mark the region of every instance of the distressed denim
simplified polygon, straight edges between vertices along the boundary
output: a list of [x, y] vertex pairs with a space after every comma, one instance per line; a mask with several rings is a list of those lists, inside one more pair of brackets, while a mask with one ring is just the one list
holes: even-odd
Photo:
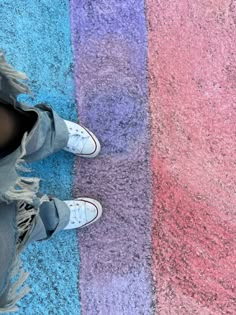
[[[32, 107], [16, 102], [15, 105], [16, 110], [33, 111], [37, 113], [37, 120], [32, 130], [24, 135], [21, 146], [13, 152], [0, 160], [0, 264], [0, 313], [13, 312], [17, 310], [16, 302], [29, 291], [26, 289], [19, 293], [16, 292], [26, 276], [20, 263], [19, 256], [22, 251], [30, 242], [44, 240], [49, 238], [66, 226], [69, 221], [69, 209], [66, 203], [56, 198], [49, 198], [43, 195], [38, 192], [38, 178], [20, 177], [17, 168], [21, 161], [31, 162], [42, 159], [66, 146], [69, 136], [68, 131], [64, 122], [49, 106], [43, 104]], [[13, 282], [14, 274], [21, 273], [17, 282]]]

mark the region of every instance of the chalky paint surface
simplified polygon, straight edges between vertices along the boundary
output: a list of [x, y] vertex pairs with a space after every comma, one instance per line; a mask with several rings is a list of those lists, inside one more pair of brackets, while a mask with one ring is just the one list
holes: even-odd
[[164, 2], [147, 0], [147, 9], [149, 48], [148, 52], [149, 68], [150, 105], [152, 120], [152, 158], [154, 207], [153, 212], [153, 270], [157, 288], [157, 314], [205, 314], [236, 314], [235, 289], [236, 282], [235, 269], [236, 258], [235, 247], [236, 223], [235, 218], [236, 197], [235, 192], [236, 165], [235, 161], [236, 125], [236, 114], [235, 110], [236, 88], [235, 80], [236, 59], [235, 24], [236, 8], [232, 1], [196, 1]]
[[[10, 62], [18, 69], [26, 72], [29, 78], [29, 84], [33, 91], [35, 97], [33, 101], [29, 98], [20, 98], [29, 103], [48, 103], [63, 117], [76, 120], [77, 116], [74, 95], [74, 87], [72, 71], [73, 61], [70, 40], [70, 30], [69, 5], [67, 0], [42, 0], [38, 1], [14, 0], [2, 0], [0, 6], [0, 44]], [[77, 236], [75, 231], [67, 231], [59, 234], [49, 241], [30, 245], [23, 255], [25, 269], [31, 273], [28, 283], [32, 289], [32, 294], [27, 295], [20, 304], [21, 308], [17, 315], [32, 315], [65, 314], [76, 315], [80, 314], [80, 303], [78, 297], [78, 279], [79, 257], [77, 245]], [[54, 195], [62, 199], [71, 197], [73, 181], [73, 169], [74, 157], [68, 153], [60, 152], [43, 161], [31, 165], [34, 174], [42, 178], [41, 191]]]
[[152, 309], [151, 264], [151, 213], [149, 152], [147, 105], [146, 59], [146, 33], [143, 1], [80, 1], [72, 0], [71, 5], [72, 28], [75, 65], [76, 96], [81, 123], [89, 127], [100, 138], [102, 145], [101, 155], [95, 160], [80, 160], [77, 164], [76, 186], [81, 195], [91, 196], [100, 200], [104, 208], [103, 218], [91, 228], [79, 232], [79, 245], [81, 258], [80, 283], [82, 313], [88, 315], [100, 314], [104, 315], [137, 314], [150, 314]]
[[[73, 156], [62, 152], [33, 166], [37, 175], [43, 177], [42, 190], [67, 199], [73, 194], [97, 198], [103, 203], [104, 217], [93, 226], [79, 232], [79, 246], [82, 262], [80, 266], [77, 235], [74, 231], [60, 233], [50, 241], [30, 246], [24, 254], [25, 268], [32, 272], [29, 283], [34, 291], [21, 302], [22, 309], [16, 314], [38, 315], [45, 314], [80, 314], [80, 302], [82, 314], [95, 315], [177, 314], [185, 315], [194, 314], [208, 315], [235, 314], [235, 234], [235, 178], [235, 110], [236, 88], [235, 6], [233, 1], [185, 1], [173, 2], [148, 0], [144, 3], [140, 0], [115, 1], [61, 0], [19, 1], [3, 0], [0, 5], [1, 46], [6, 52], [9, 60], [19, 69], [27, 72], [36, 98], [33, 103], [46, 102], [53, 106], [63, 117], [74, 120], [78, 119], [97, 134], [102, 144], [101, 156], [94, 160], [77, 159], [75, 167], [76, 177], [74, 182]], [[74, 62], [74, 75], [77, 105], [74, 100], [73, 63], [70, 40], [72, 35]], [[151, 115], [151, 131], [149, 126], [148, 108]], [[153, 272], [155, 288], [152, 283], [151, 267]], [[146, 48], [148, 43], [148, 70]], [[150, 95], [148, 93], [146, 76], [148, 80]], [[71, 17], [71, 27], [69, 23], [69, 12]], [[145, 22], [145, 4], [147, 13]]]

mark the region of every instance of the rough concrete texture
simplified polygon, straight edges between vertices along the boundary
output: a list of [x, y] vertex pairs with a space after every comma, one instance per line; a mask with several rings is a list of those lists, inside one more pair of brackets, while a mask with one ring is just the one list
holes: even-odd
[[152, 158], [154, 207], [153, 212], [153, 271], [157, 288], [156, 300], [157, 304], [156, 313], [161, 315], [168, 314], [199, 314], [203, 315], [236, 314], [236, 302], [235, 297], [236, 275], [235, 271], [236, 257], [235, 247], [236, 225], [235, 215], [236, 201], [236, 190], [235, 186], [236, 170], [236, 38], [236, 1], [186, 1], [161, 1], [147, 0], [147, 13], [149, 48], [148, 53], [149, 66], [150, 106], [152, 120]]
[[[49, 104], [63, 117], [76, 120], [77, 116], [74, 95], [72, 64], [73, 60], [70, 42], [70, 28], [69, 5], [68, 0], [34, 0], [30, 1], [24, 0], [1, 0], [0, 5], [0, 48], [4, 49], [10, 62], [18, 69], [26, 72], [29, 78], [29, 84], [35, 96], [33, 103], [45, 102]], [[20, 303], [21, 308], [17, 315], [52, 315], [59, 314], [78, 315], [80, 311], [78, 295], [78, 280], [79, 258], [77, 244], [77, 236], [74, 230], [58, 234], [51, 241], [31, 244], [23, 256], [25, 269], [32, 274], [27, 282], [33, 291]], [[33, 169], [33, 174], [42, 178], [41, 191], [66, 199], [71, 196], [73, 181], [73, 167], [74, 159], [72, 155], [64, 152], [60, 152], [47, 159], [29, 166]], [[23, 98], [28, 103], [32, 104], [32, 99]]]
[[75, 61], [76, 98], [81, 122], [93, 130], [102, 142], [102, 150], [100, 156], [93, 161], [79, 160], [76, 165], [77, 179], [74, 192], [100, 199], [104, 208], [104, 217], [92, 227], [79, 233], [79, 244], [81, 261], [80, 278], [80, 285], [82, 314], [91, 315], [99, 314], [104, 315], [126, 315], [150, 314], [152, 307], [151, 251], [151, 189], [149, 159], [149, 135], [147, 113], [146, 48], [146, 31], [143, 1], [83, 1], [71, 0], [71, 20]]
[[[64, 198], [70, 198], [74, 179], [73, 194], [98, 198], [104, 206], [104, 217], [94, 225], [79, 232], [79, 249], [74, 231], [63, 232], [50, 241], [30, 246], [23, 257], [31, 276], [29, 282], [33, 292], [23, 300], [18, 315], [64, 314], [103, 315], [209, 315], [236, 314], [235, 288], [236, 284], [235, 221], [236, 192], [235, 188], [236, 160], [235, 155], [236, 123], [236, 11], [235, 1], [221, 0], [192, 1], [126, 0], [31, 0], [3, 0], [0, 4], [0, 24], [1, 44], [10, 60], [16, 67], [27, 72], [36, 98], [34, 102], [48, 102], [65, 118], [77, 120], [77, 108], [80, 120], [97, 134], [102, 144], [101, 156], [94, 160], [77, 159], [73, 173], [73, 157], [66, 153], [61, 153], [34, 165], [37, 175], [43, 177], [42, 190]], [[72, 34], [77, 106], [74, 101], [73, 62], [70, 39]], [[79, 265], [79, 250], [81, 255], [81, 265]], [[71, 29], [69, 23], [69, 12], [71, 16]]]

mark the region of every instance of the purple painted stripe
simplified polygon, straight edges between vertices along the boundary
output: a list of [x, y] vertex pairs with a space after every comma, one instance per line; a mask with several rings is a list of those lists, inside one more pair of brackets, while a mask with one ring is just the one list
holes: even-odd
[[82, 313], [87, 315], [102, 314], [120, 314], [151, 314], [152, 296], [151, 265], [151, 188], [149, 158], [149, 145], [147, 103], [146, 60], [146, 32], [143, 0], [112, 1], [81, 1], [71, 0], [72, 31], [75, 62], [75, 71], [76, 91], [80, 120], [84, 124], [97, 134], [102, 143], [102, 151], [100, 157], [94, 160], [79, 160], [76, 165], [77, 178], [75, 185], [75, 193], [84, 196], [90, 196], [101, 200], [104, 207], [104, 215], [100, 222], [80, 232], [79, 237], [80, 255], [81, 259], [80, 282]]

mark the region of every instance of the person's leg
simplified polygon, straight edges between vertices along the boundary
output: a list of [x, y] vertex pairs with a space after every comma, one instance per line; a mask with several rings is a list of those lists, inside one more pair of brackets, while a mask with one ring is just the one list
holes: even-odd
[[[14, 307], [17, 300], [16, 294], [9, 293], [15, 285], [11, 285], [11, 271], [13, 271], [15, 263], [19, 256], [19, 254], [30, 242], [46, 240], [56, 233], [63, 229], [68, 229], [86, 226], [96, 221], [102, 215], [102, 207], [97, 201], [86, 198], [82, 198], [65, 202], [55, 198], [52, 198], [40, 204], [42, 196], [38, 195], [36, 199], [31, 205], [25, 201], [12, 202], [8, 205], [4, 203], [0, 203], [0, 215], [2, 222], [9, 222], [2, 231], [0, 225], [0, 255], [2, 259], [0, 266], [0, 314], [4, 309], [9, 310]], [[86, 130], [77, 129], [76, 124], [68, 127], [67, 123], [46, 105], [40, 105], [34, 108], [22, 105], [19, 109], [26, 113], [29, 119], [35, 119], [35, 112], [37, 117], [33, 126], [29, 131], [25, 145], [26, 153], [23, 158], [28, 162], [40, 159], [67, 146], [71, 135], [73, 139], [69, 144], [75, 148], [82, 137], [83, 147], [79, 142], [80, 149], [87, 151], [91, 147], [84, 142], [83, 137], [79, 132], [89, 132]], [[6, 215], [9, 206], [11, 218]], [[20, 281], [24, 277], [20, 275]], [[10, 164], [8, 162], [5, 167]]]
[[[33, 182], [18, 175], [16, 171], [16, 166], [23, 161], [29, 162], [41, 159], [61, 149], [63, 149], [84, 157], [94, 157], [100, 152], [100, 145], [96, 137], [89, 131], [85, 128], [75, 123], [64, 120], [60, 117], [47, 105], [39, 105], [32, 107], [16, 102], [15, 105], [5, 104], [5, 107], [11, 107], [15, 112], [16, 122], [14, 121], [16, 133], [21, 136], [21, 143], [14, 142], [17, 137], [13, 137], [7, 147], [2, 149], [0, 145], [0, 172], [2, 176], [0, 178], [0, 202], [7, 202], [17, 200], [27, 200], [30, 204], [35, 196], [34, 191], [38, 184], [38, 179], [32, 178]], [[31, 123], [31, 129], [27, 129], [24, 135], [17, 130], [24, 130], [21, 125], [25, 126], [27, 121]], [[0, 131], [2, 129], [0, 125]]]
[[13, 266], [15, 262], [16, 244], [16, 209], [15, 205], [11, 204], [8, 205], [4, 203], [0, 203], [0, 263], [0, 314], [5, 308], [8, 309], [7, 305], [11, 303], [7, 296], [9, 289], [9, 282], [10, 274], [13, 270]]
[[63, 119], [57, 115], [58, 114], [48, 106], [43, 104], [33, 107], [29, 107], [21, 104], [21, 109], [26, 113], [33, 112], [37, 114], [37, 120], [34, 126], [28, 136], [26, 142], [26, 156], [23, 158], [28, 162], [39, 160], [44, 158], [64, 148], [68, 141], [69, 137], [69, 133], [67, 129]]
[[[99, 203], [87, 198], [64, 202], [57, 199], [53, 199], [40, 203], [44, 200], [34, 194], [38, 190], [37, 179], [27, 179], [18, 175], [15, 169], [17, 164], [21, 160], [29, 162], [41, 159], [61, 149], [86, 157], [94, 157], [100, 152], [100, 145], [95, 136], [87, 129], [74, 123], [62, 120], [49, 106], [39, 105], [35, 107], [30, 107], [11, 100], [22, 92], [28, 92], [28, 88], [16, 79], [25, 79], [23, 74], [17, 72], [5, 62], [4, 55], [0, 55], [0, 73], [1, 77], [0, 100], [15, 109], [13, 124], [5, 124], [6, 128], [13, 127], [17, 133], [12, 134], [10, 129], [10, 135], [2, 131], [0, 141], [0, 232], [0, 313], [12, 311], [18, 299], [21, 295], [17, 297], [14, 289], [24, 281], [24, 274], [19, 274], [19, 284], [10, 285], [13, 276], [12, 271], [17, 272], [18, 268], [15, 264], [19, 257], [19, 253], [24, 249], [27, 244], [33, 241], [47, 239], [60, 230], [85, 226], [94, 222], [100, 217], [102, 211]], [[6, 139], [8, 135], [12, 140]]]
[[35, 107], [30, 107], [20, 104], [21, 110], [27, 113], [34, 111], [37, 115], [37, 120], [27, 138], [26, 147], [26, 153], [25, 160], [28, 162], [35, 161], [46, 157], [53, 153], [63, 149], [74, 154], [84, 157], [92, 158], [97, 156], [100, 151], [100, 143], [94, 134], [86, 128], [78, 124], [65, 120], [58, 115], [52, 108], [47, 105], [43, 104], [36, 105]]
[[[70, 145], [77, 145], [82, 146], [78, 142], [83, 142], [84, 146], [83, 147], [85, 151], [89, 149], [88, 141], [85, 143], [81, 137], [90, 137], [92, 142], [96, 144], [96, 140], [95, 140], [82, 129], [80, 131], [86, 136], [81, 136], [79, 132], [79, 125], [66, 121], [61, 118], [49, 107], [45, 105], [39, 105], [34, 108], [19, 103], [18, 102], [14, 108], [8, 108], [6, 104], [4, 109], [9, 117], [9, 120], [14, 129], [21, 131], [27, 131], [28, 134], [25, 145], [26, 147], [24, 159], [27, 161], [36, 160], [45, 157], [61, 148], [64, 148], [70, 138], [71, 138]], [[97, 212], [97, 216], [101, 211], [101, 205], [95, 201], [84, 198], [84, 200], [76, 201], [76, 205], [72, 202], [73, 213], [77, 213], [80, 208], [86, 208], [87, 212], [93, 211]], [[33, 205], [36, 209], [40, 203], [39, 195], [37, 195], [33, 202], [29, 202], [24, 198], [16, 200], [22, 200]], [[75, 221], [75, 227], [78, 227], [90, 222], [85, 222], [83, 216], [76, 220]], [[7, 166], [12, 167], [9, 162], [4, 158], [4, 171], [6, 171]], [[24, 192], [27, 194], [27, 187], [25, 184], [25, 177], [23, 183]], [[53, 202], [56, 204], [60, 203], [63, 210], [63, 202], [58, 200]], [[65, 206], [64, 202], [64, 208], [67, 208], [67, 212], [70, 212], [70, 206]], [[15, 195], [19, 194], [20, 190], [16, 187]], [[11, 134], [11, 138], [15, 134], [15, 130]], [[57, 217], [60, 217], [60, 213], [56, 213]], [[21, 137], [23, 132], [19, 132]], [[59, 207], [54, 207], [55, 209], [59, 209]], [[0, 159], [0, 164], [3, 159]], [[92, 217], [91, 221], [93, 221], [93, 214]], [[11, 154], [7, 156], [8, 158]]]
[[15, 287], [17, 287], [17, 283], [12, 283], [12, 274], [14, 271], [20, 252], [31, 242], [36, 241], [40, 241], [48, 239], [56, 233], [62, 230], [68, 224], [70, 217], [69, 209], [65, 202], [63, 202], [55, 198], [47, 200], [41, 204], [38, 210], [34, 209], [31, 205], [23, 202], [18, 203], [13, 203], [8, 205], [4, 203], [0, 204], [0, 274], [0, 313], [4, 308], [9, 310], [9, 307], [14, 306], [17, 298], [16, 294], [11, 294], [10, 290]]
[[0, 158], [16, 150], [20, 146], [24, 134], [27, 132], [28, 134], [25, 145], [26, 153], [24, 157], [27, 162], [35, 161], [42, 159], [55, 152], [61, 149], [65, 150], [83, 157], [87, 157], [91, 158], [97, 156], [100, 151], [100, 143], [94, 134], [86, 128], [80, 125], [63, 119], [47, 105], [41, 104], [31, 107], [27, 105], [16, 102], [15, 105], [6, 104], [0, 102]]
[[0, 290], [0, 311], [9, 311], [14, 308], [17, 301], [24, 294], [24, 290], [17, 298], [17, 293], [11, 293], [13, 287], [18, 288], [23, 280], [24, 282], [24, 274], [19, 274], [19, 283], [14, 283], [12, 277], [12, 273], [17, 272], [16, 265], [20, 252], [30, 243], [36, 241], [41, 241], [49, 239], [56, 233], [64, 229], [71, 229], [88, 225], [96, 221], [101, 216], [102, 212], [101, 206], [98, 202], [88, 198], [78, 198], [77, 200], [63, 201], [56, 198], [49, 197], [40, 205], [38, 210], [25, 202], [12, 203], [8, 205], [4, 203], [0, 204]]
[[69, 222], [70, 217], [70, 213], [69, 208], [65, 202], [58, 199], [59, 198], [45, 197], [49, 200], [42, 203], [39, 208], [39, 213], [35, 217], [34, 226], [30, 232], [28, 236], [24, 242], [24, 246], [26, 246], [30, 243], [36, 241], [41, 241], [46, 240], [50, 238], [55, 234], [60, 231], [64, 229]]

